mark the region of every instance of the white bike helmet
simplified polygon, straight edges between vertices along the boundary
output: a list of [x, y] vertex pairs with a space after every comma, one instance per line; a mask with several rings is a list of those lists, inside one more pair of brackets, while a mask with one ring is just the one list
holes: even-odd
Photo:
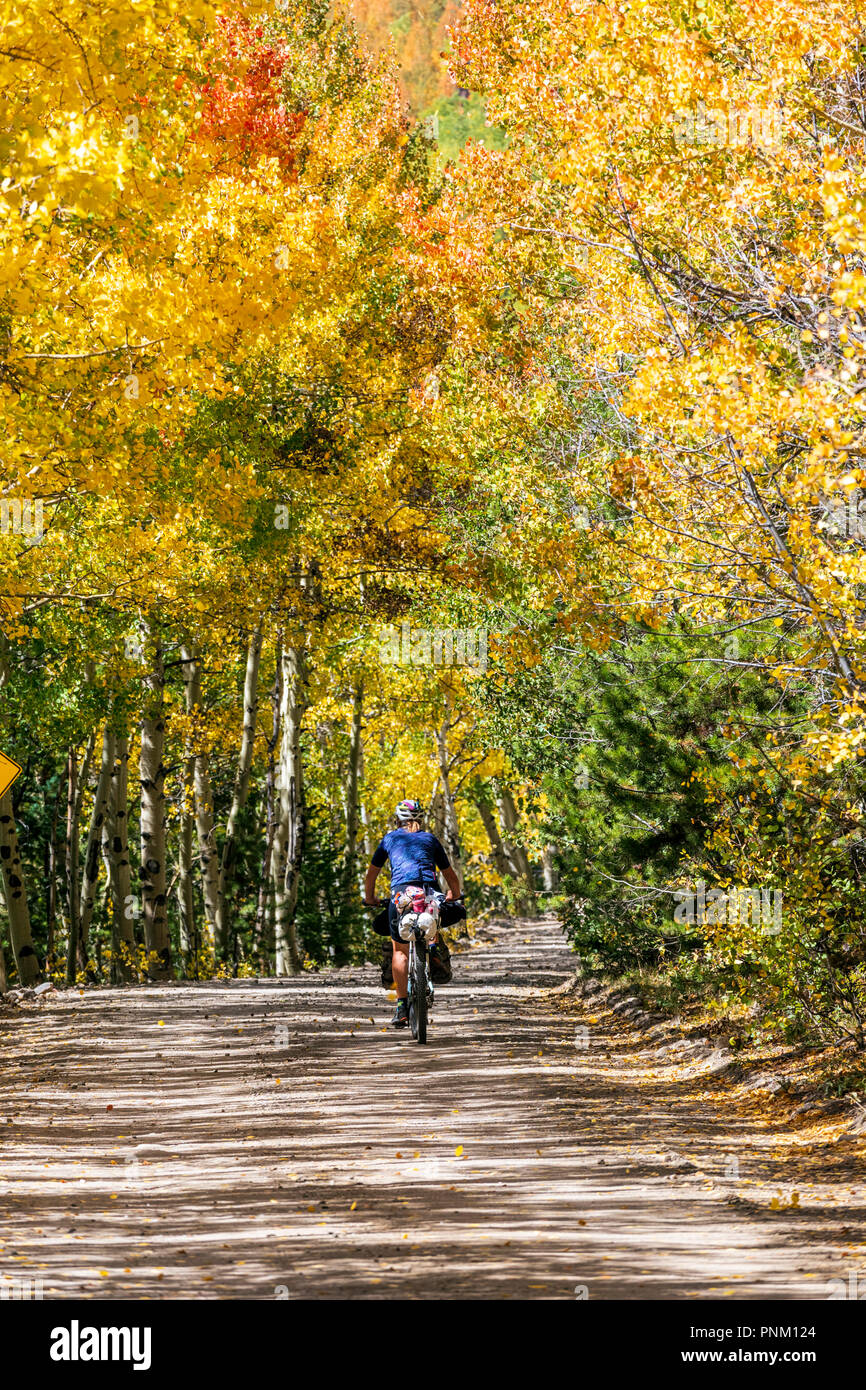
[[395, 809], [395, 820], [401, 825], [413, 821], [422, 822], [424, 813], [423, 808], [419, 801], [412, 799], [407, 799], [400, 802]]

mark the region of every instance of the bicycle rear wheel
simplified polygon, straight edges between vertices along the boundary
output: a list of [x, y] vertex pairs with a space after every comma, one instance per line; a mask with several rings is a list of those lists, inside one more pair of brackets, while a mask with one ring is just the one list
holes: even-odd
[[423, 939], [415, 941], [412, 955], [409, 1010], [412, 1035], [419, 1043], [424, 1044], [427, 1040], [427, 1023], [428, 1009], [427, 986], [427, 942]]

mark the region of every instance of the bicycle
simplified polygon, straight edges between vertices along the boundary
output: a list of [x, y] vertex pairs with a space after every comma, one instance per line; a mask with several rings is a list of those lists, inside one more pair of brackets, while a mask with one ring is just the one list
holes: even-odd
[[[409, 957], [407, 1002], [411, 1036], [421, 1044], [426, 1044], [428, 1017], [436, 993], [428, 968], [429, 952], [425, 928], [412, 924], [409, 937]], [[374, 906], [384, 907], [390, 899], [381, 899]], [[463, 894], [450, 902], [463, 904]]]
[[418, 926], [413, 926], [409, 940], [408, 1007], [411, 1034], [421, 1045], [427, 1042], [427, 1026], [429, 1009], [432, 1005], [435, 991], [427, 969], [428, 954], [426, 932]]

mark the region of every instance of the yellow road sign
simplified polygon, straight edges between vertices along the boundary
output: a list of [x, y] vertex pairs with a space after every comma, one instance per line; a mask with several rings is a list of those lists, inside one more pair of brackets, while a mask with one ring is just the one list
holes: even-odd
[[14, 782], [22, 770], [21, 766], [0, 752], [0, 796], [4, 795]]

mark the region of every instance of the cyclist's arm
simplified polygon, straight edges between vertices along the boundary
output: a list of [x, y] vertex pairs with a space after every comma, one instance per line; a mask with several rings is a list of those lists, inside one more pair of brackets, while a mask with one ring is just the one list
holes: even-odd
[[366, 905], [374, 905], [374, 889], [376, 881], [381, 870], [381, 866], [371, 863], [367, 870], [364, 886], [364, 899]]
[[441, 870], [444, 878], [448, 886], [448, 892], [445, 897], [450, 900], [461, 895], [461, 891], [458, 877], [453, 868], [450, 866]]

